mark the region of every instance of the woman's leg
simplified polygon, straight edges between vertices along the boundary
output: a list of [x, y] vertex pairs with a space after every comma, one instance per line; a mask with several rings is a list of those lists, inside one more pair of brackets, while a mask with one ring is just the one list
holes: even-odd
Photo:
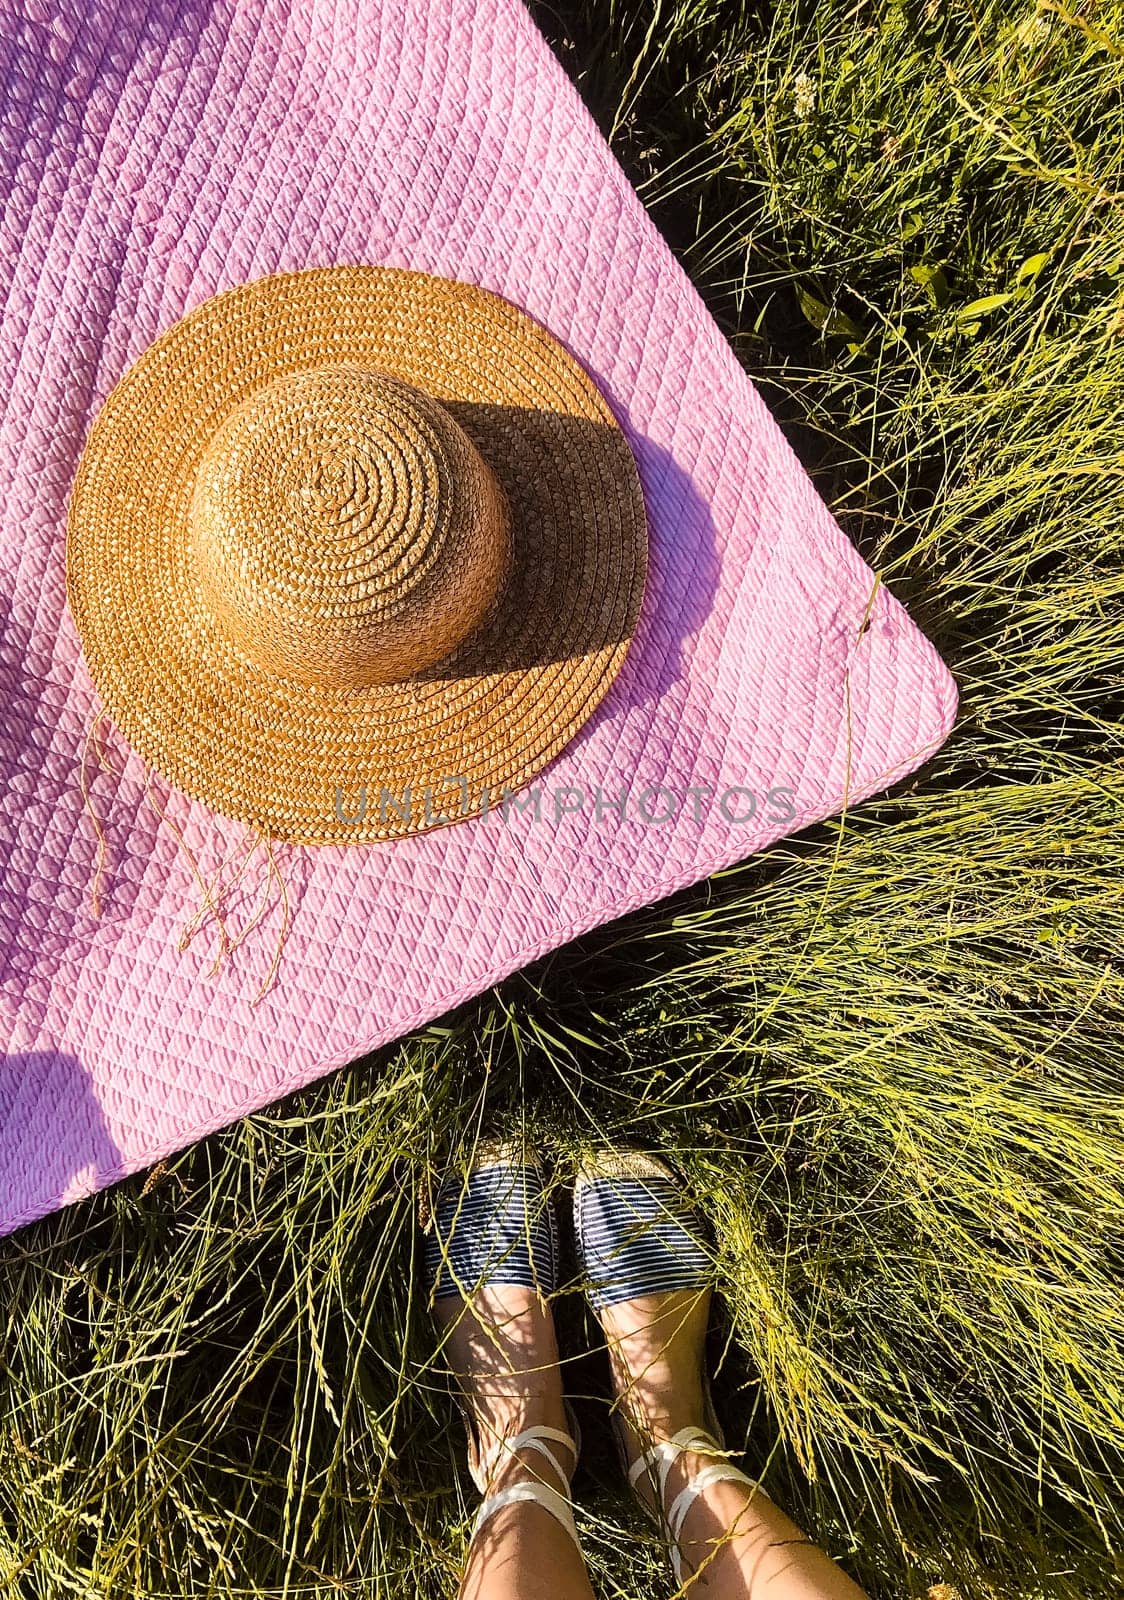
[[[702, 1600], [866, 1600], [864, 1592], [761, 1491], [727, 1480], [703, 1488], [688, 1510], [679, 1535], [686, 1595]], [[599, 1314], [607, 1338], [620, 1414], [632, 1461], [658, 1441], [669, 1439], [685, 1427], [709, 1428], [701, 1373], [710, 1296], [706, 1288], [647, 1295], [603, 1307]], [[713, 1463], [713, 1457], [687, 1450], [672, 1462], [665, 1488], [663, 1512], [700, 1472]], [[642, 1477], [639, 1487], [651, 1500], [655, 1487]]]
[[[553, 1320], [548, 1305], [534, 1289], [504, 1284], [480, 1288], [469, 1301], [448, 1297], [435, 1301], [436, 1318], [449, 1330], [444, 1350], [463, 1390], [483, 1460], [496, 1463], [485, 1493], [490, 1496], [525, 1481], [537, 1481], [568, 1495], [569, 1487], [541, 1452], [529, 1448], [512, 1455], [502, 1443], [538, 1424], [567, 1433]], [[525, 1502], [503, 1507], [488, 1518], [472, 1540], [460, 1592], [461, 1600], [594, 1600], [583, 1558], [568, 1531], [540, 1504]], [[573, 1452], [562, 1445], [551, 1445], [567, 1474], [573, 1470]]]

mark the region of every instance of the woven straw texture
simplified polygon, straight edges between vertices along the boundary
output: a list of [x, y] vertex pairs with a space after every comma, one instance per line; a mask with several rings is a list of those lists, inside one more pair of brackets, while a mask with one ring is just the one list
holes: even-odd
[[[0, 0], [0, 369], [0, 1052], [0, 1228], [7, 1230], [162, 1156], [424, 1022], [570, 937], [698, 879], [912, 772], [949, 734], [957, 692], [938, 655], [844, 537], [656, 230], [518, 0], [15, 0]], [[111, 730], [96, 740], [86, 788], [106, 841], [100, 916], [90, 906], [100, 849], [78, 775], [99, 704], [66, 603], [65, 514], [82, 445], [110, 389], [162, 332], [211, 296], [272, 273], [343, 264], [384, 264], [461, 280], [505, 296], [561, 340], [606, 395], [636, 459], [648, 514], [649, 562], [642, 612], [622, 669], [594, 714], [541, 778], [541, 812], [498, 813], [381, 844], [277, 850], [285, 897], [247, 870], [229, 900], [234, 949], [214, 970], [214, 926], [192, 930], [199, 883], [240, 857], [247, 831], [157, 780]], [[272, 980], [263, 989], [285, 917], [289, 926]]]
[[68, 595], [88, 667], [114, 725], [165, 780], [220, 812], [292, 844], [358, 843], [404, 836], [480, 813], [522, 788], [575, 736], [619, 671], [640, 610], [646, 562], [645, 506], [634, 460], [609, 408], [576, 360], [525, 314], [485, 290], [394, 268], [343, 267], [269, 276], [211, 299], [167, 332], [124, 376], [101, 411], [81, 459], [69, 508]]

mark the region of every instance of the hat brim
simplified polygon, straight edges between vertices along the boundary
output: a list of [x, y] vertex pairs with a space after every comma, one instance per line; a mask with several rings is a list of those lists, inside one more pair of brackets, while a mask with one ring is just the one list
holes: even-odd
[[[278, 839], [307, 844], [352, 843], [400, 837], [481, 813], [528, 784], [576, 736], [620, 670], [639, 614], [647, 562], [645, 510], [637, 467], [624, 435], [592, 379], [556, 339], [512, 303], [474, 286], [402, 269], [346, 266], [272, 275], [210, 298], [151, 345], [111, 391], [87, 439], [71, 496], [67, 537], [67, 593], [90, 673], [108, 716], [145, 761], [171, 784], [215, 810]], [[401, 683], [347, 691], [309, 687], [254, 665], [220, 630], [202, 598], [188, 540], [188, 510], [195, 473], [209, 439], [232, 408], [280, 375], [338, 362], [354, 362], [399, 376], [445, 403], [502, 483], [512, 511], [513, 565], [503, 591], [483, 625], [446, 660]]]

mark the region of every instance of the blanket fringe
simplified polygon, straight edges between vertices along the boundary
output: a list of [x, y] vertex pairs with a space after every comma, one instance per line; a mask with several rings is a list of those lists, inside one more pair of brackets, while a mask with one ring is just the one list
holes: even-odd
[[[274, 884], [280, 893], [281, 920], [271, 961], [260, 988], [249, 1003], [255, 1007], [274, 984], [284, 945], [290, 926], [290, 903], [287, 882], [274, 850], [277, 841], [261, 829], [249, 829], [240, 842], [231, 849], [208, 876], [181, 831], [152, 793], [155, 769], [146, 766], [145, 797], [159, 821], [170, 830], [189, 867], [199, 895], [199, 905], [181, 929], [175, 946], [184, 952], [198, 934], [212, 919], [219, 935], [207, 976], [215, 976], [225, 960], [239, 948], [262, 922], [274, 901]], [[93, 916], [100, 918], [104, 905], [103, 893], [107, 867], [108, 843], [105, 830], [92, 802], [89, 780], [90, 750], [94, 749], [101, 770], [120, 776], [121, 769], [111, 764], [101, 743], [96, 742], [99, 730], [109, 720], [104, 712], [97, 713], [86, 734], [81, 755], [80, 784], [84, 811], [89, 815], [97, 841], [96, 865], [90, 892]], [[263, 888], [252, 915], [237, 932], [232, 934], [229, 921], [228, 899], [243, 879], [260, 845], [264, 853], [266, 866]], [[224, 875], [241, 854], [232, 877], [224, 882]]]
[[[91, 817], [97, 841], [97, 851], [94, 878], [91, 887], [91, 904], [94, 917], [100, 919], [102, 908], [102, 896], [107, 860], [107, 839], [101, 823], [94, 808], [89, 790], [88, 769], [89, 752], [100, 727], [107, 719], [104, 712], [99, 712], [95, 716], [85, 736], [80, 763], [80, 785], [84, 811]], [[113, 767], [107, 758], [103, 745], [95, 746], [100, 769], [118, 775], [120, 770]]]

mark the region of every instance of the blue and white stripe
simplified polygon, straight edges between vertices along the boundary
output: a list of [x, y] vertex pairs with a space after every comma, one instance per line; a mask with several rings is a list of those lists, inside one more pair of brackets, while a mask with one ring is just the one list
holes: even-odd
[[440, 1189], [425, 1242], [425, 1272], [433, 1298], [468, 1297], [484, 1284], [519, 1285], [550, 1296], [558, 1287], [557, 1223], [541, 1170], [536, 1166], [497, 1164], [474, 1170], [465, 1181], [460, 1176], [447, 1178]]
[[594, 1310], [645, 1295], [700, 1288], [712, 1280], [711, 1261], [697, 1233], [693, 1213], [673, 1179], [649, 1175], [642, 1178], [613, 1175], [580, 1180], [575, 1193], [575, 1224], [579, 1261], [586, 1280], [586, 1290]]

